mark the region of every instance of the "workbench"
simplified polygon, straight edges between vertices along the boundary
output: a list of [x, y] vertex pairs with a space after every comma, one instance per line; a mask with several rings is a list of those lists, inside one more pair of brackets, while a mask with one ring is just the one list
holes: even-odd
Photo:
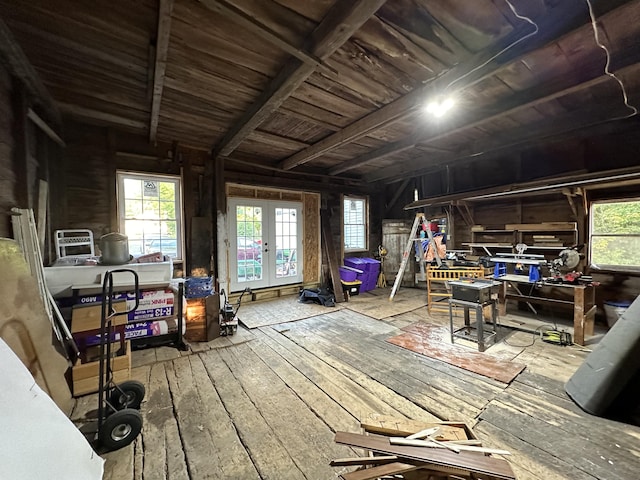
[[[506, 315], [506, 300], [514, 300], [528, 303], [533, 310], [532, 304], [540, 304], [550, 306], [572, 307], [573, 311], [573, 343], [585, 346], [585, 337], [592, 336], [594, 331], [594, 319], [596, 310], [595, 299], [595, 286], [586, 284], [563, 284], [543, 281], [531, 282], [526, 275], [519, 275], [508, 274], [494, 278], [501, 283], [498, 296], [498, 303], [499, 315]], [[526, 285], [535, 288], [538, 295], [531, 295], [532, 290], [527, 294], [522, 293], [521, 287]], [[556, 295], [573, 298], [570, 300], [553, 297], [554, 290], [559, 293], [564, 292], [569, 295]], [[538, 287], [545, 287], [542, 295], [543, 289]]]

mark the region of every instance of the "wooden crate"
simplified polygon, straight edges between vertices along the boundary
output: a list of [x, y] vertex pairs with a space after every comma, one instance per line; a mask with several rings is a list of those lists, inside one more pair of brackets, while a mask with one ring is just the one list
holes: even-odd
[[[99, 383], [99, 361], [93, 361], [73, 366], [71, 374], [73, 396], [76, 397], [90, 393], [98, 392]], [[125, 341], [124, 352], [118, 352], [121, 354], [114, 356], [111, 360], [111, 366], [113, 373], [115, 382], [118, 383], [130, 379], [131, 363], [131, 350], [130, 341]]]
[[[74, 305], [72, 309], [71, 320], [71, 333], [77, 333], [100, 329], [101, 325], [102, 304], [88, 304], [86, 305]], [[122, 325], [126, 324], [128, 320], [126, 315], [119, 315], [112, 318], [112, 326]], [[117, 312], [125, 312], [127, 308], [126, 300], [113, 302], [113, 309]]]

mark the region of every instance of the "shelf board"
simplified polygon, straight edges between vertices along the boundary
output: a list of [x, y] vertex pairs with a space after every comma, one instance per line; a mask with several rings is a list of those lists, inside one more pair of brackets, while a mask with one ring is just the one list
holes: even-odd
[[462, 245], [471, 247], [475, 247], [479, 248], [488, 247], [510, 248], [514, 248], [512, 244], [497, 243], [463, 243]]

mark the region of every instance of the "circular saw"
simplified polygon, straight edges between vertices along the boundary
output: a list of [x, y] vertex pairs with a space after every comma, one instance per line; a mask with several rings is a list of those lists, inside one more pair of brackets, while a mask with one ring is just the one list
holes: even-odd
[[568, 248], [563, 250], [559, 253], [560, 267], [566, 269], [571, 270], [575, 269], [578, 265], [581, 259], [580, 254], [576, 250], [572, 248]]

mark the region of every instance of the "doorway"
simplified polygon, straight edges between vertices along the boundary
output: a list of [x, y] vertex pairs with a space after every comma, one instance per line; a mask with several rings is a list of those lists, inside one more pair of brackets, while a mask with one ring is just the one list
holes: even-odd
[[302, 204], [298, 202], [236, 198], [231, 198], [229, 202], [230, 242], [230, 277], [231, 291], [240, 291], [247, 287], [256, 289], [302, 282], [302, 274]]

